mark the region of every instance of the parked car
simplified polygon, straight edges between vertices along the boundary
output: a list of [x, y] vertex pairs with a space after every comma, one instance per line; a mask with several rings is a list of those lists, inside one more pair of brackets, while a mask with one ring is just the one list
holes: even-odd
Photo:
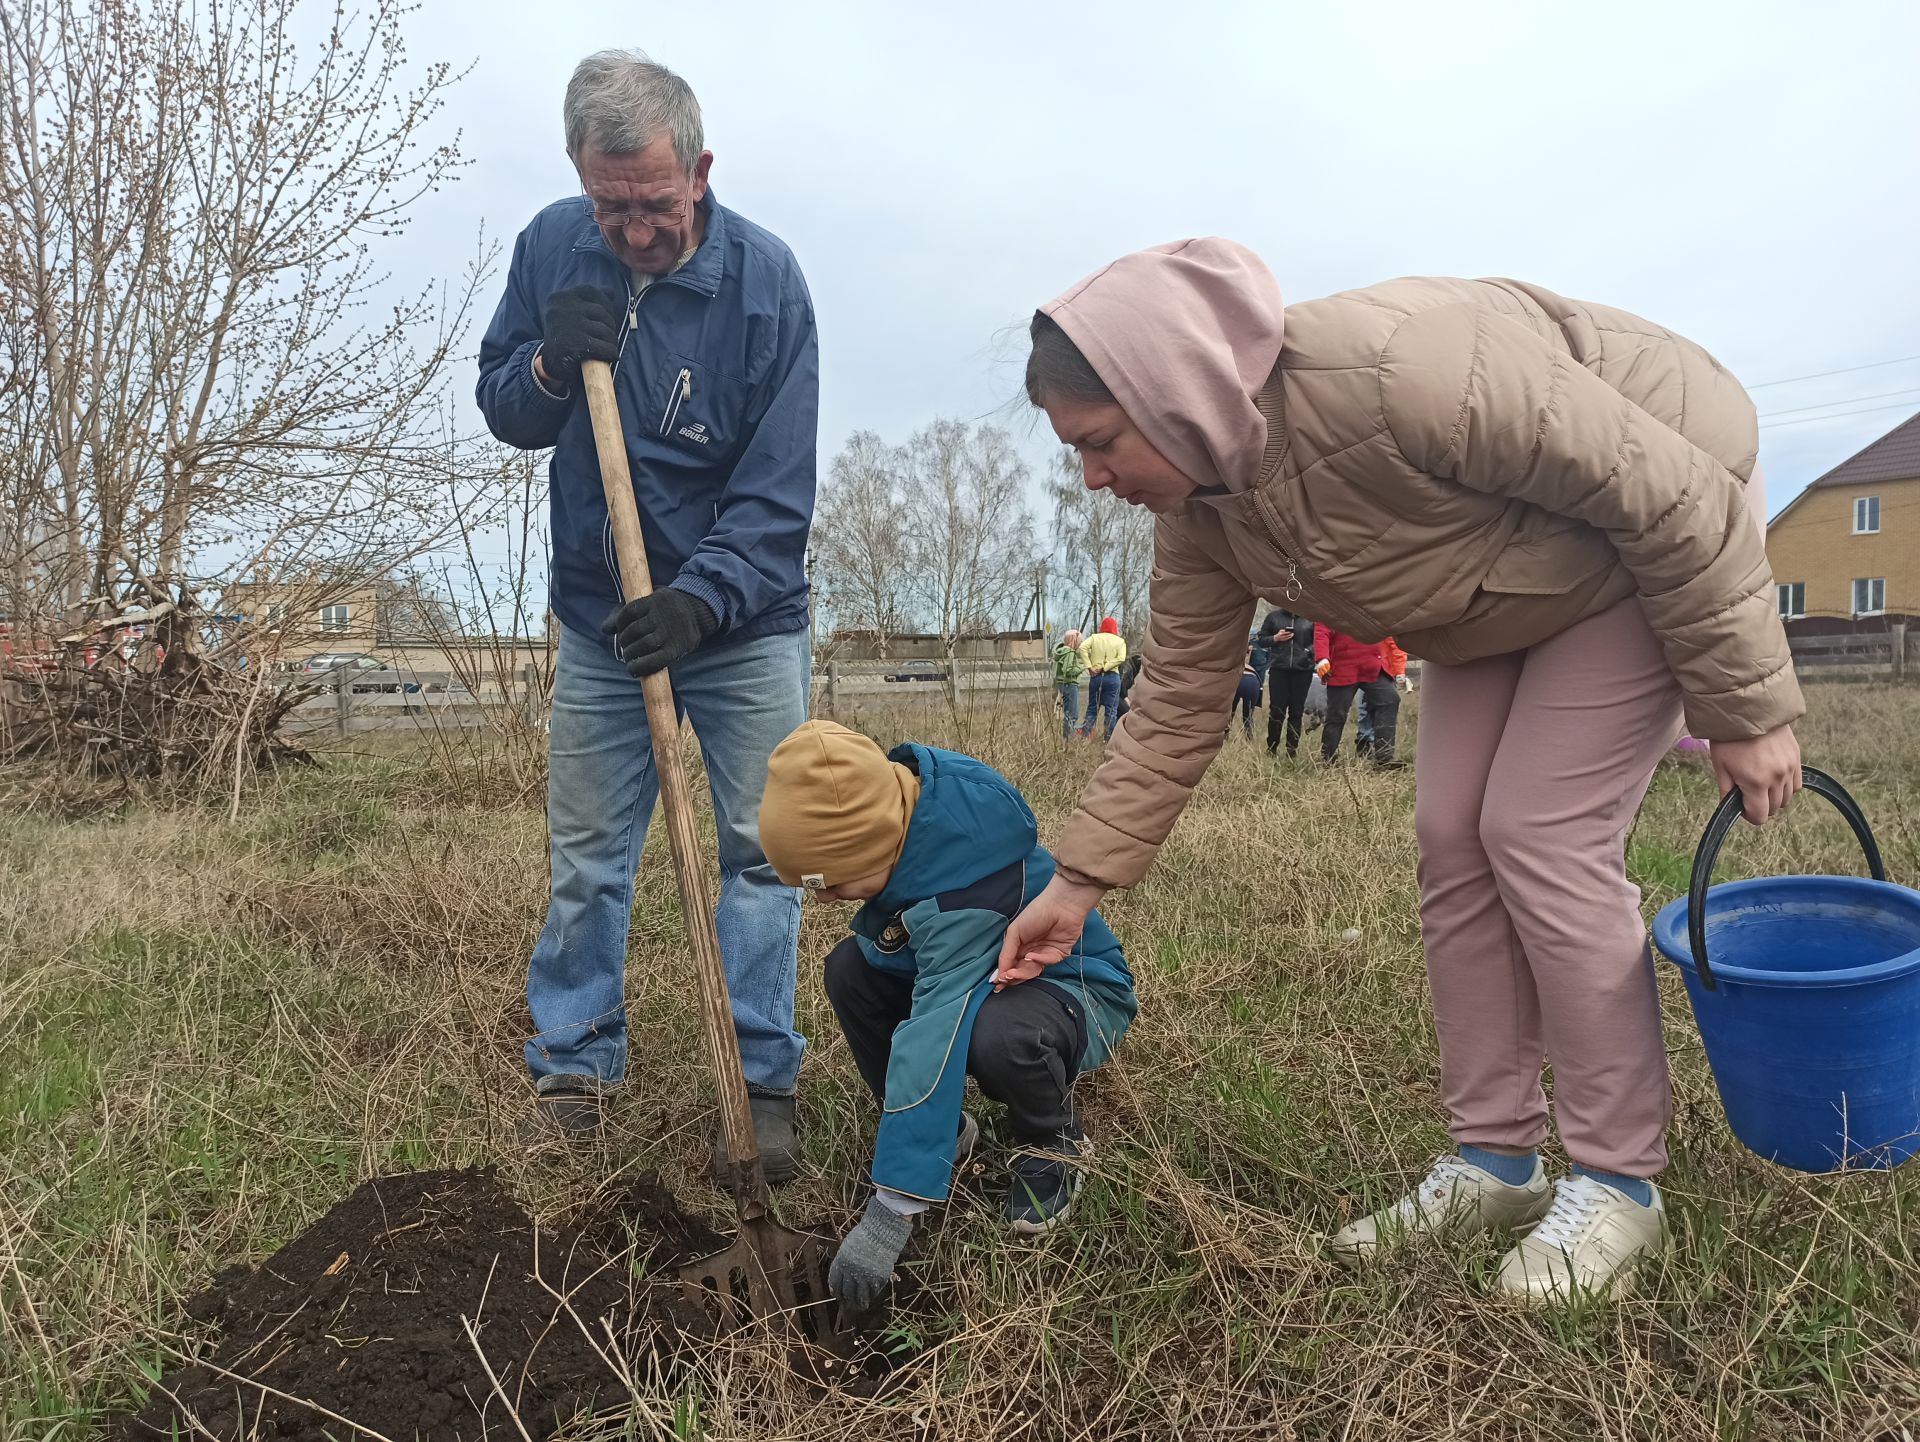
[[883, 674], [882, 681], [903, 683], [920, 682], [943, 682], [948, 679], [947, 672], [941, 669], [934, 662], [923, 660], [909, 660], [901, 663], [892, 671]]
[[308, 658], [302, 668], [304, 674], [314, 675], [340, 671], [385, 670], [385, 663], [376, 656], [357, 653], [320, 653]]
[[308, 676], [324, 675], [333, 677], [335, 684], [321, 687], [321, 694], [331, 693], [343, 680], [356, 693], [378, 692], [392, 694], [418, 692], [421, 688], [418, 682], [355, 683], [350, 679], [355, 673], [396, 669], [379, 657], [363, 653], [320, 653], [308, 658], [301, 670]]

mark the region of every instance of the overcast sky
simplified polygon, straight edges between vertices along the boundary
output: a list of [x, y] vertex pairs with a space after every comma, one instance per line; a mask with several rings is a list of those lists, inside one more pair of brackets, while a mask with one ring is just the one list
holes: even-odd
[[[474, 165], [419, 218], [400, 272], [458, 269], [481, 222], [506, 241], [545, 203], [578, 188], [563, 151], [559, 106], [570, 67], [593, 48], [637, 45], [685, 75], [703, 103], [717, 195], [791, 244], [812, 286], [822, 340], [822, 469], [852, 429], [870, 428], [895, 441], [937, 415], [983, 416], [1016, 392], [1018, 349], [1008, 338], [1038, 304], [1118, 253], [1182, 236], [1217, 232], [1257, 249], [1292, 302], [1404, 274], [1506, 275], [1635, 311], [1701, 341], [1756, 391], [1773, 510], [1827, 468], [1920, 408], [1920, 82], [1920, 3], [1656, 3], [1143, 3], [633, 4], [428, 0], [410, 27], [412, 57], [474, 62], [446, 112]], [[1908, 362], [1779, 386], [1764, 383], [1900, 358]], [[1799, 424], [1823, 401], [1872, 412]], [[1050, 454], [1044, 431], [1026, 440], [1036, 466]]]

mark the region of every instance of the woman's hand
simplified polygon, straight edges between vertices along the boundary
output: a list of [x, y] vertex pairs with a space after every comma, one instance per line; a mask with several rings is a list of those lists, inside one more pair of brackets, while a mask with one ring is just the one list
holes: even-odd
[[1068, 956], [1083, 930], [1086, 919], [1106, 890], [1099, 885], [1070, 881], [1057, 874], [1008, 925], [994, 979], [995, 990], [1037, 977], [1045, 967], [1056, 963]]
[[1800, 750], [1790, 725], [1784, 725], [1755, 738], [1708, 743], [1722, 798], [1735, 786], [1742, 792], [1745, 819], [1759, 826], [1782, 811], [1802, 783]]

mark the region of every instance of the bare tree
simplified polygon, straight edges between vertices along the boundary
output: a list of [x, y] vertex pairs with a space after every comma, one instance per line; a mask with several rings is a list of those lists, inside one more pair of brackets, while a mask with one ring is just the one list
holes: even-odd
[[901, 490], [905, 461], [899, 450], [888, 446], [871, 430], [855, 432], [833, 462], [816, 504], [812, 536], [821, 603], [838, 624], [871, 631], [880, 657], [887, 656], [890, 639], [911, 626], [912, 593], [907, 506]]
[[482, 249], [457, 282], [394, 296], [378, 256], [417, 201], [459, 171], [458, 149], [427, 134], [455, 74], [442, 64], [403, 76], [405, 0], [370, 0], [361, 11], [289, 0], [10, 0], [0, 7], [6, 86], [0, 121], [0, 503], [8, 519], [0, 531], [0, 603], [17, 629], [52, 637], [123, 633], [129, 615], [144, 618], [140, 666], [203, 693], [220, 683], [202, 667], [228, 581], [272, 575], [366, 578], [426, 549], [440, 537], [445, 497], [469, 466], [490, 470], [498, 459], [444, 433], [448, 378], [490, 257]]
[[1029, 473], [1004, 429], [940, 419], [912, 436], [905, 447], [902, 489], [906, 505], [911, 574], [946, 661], [948, 700], [958, 705], [956, 652], [962, 635], [993, 630], [1007, 611], [1026, 601], [1036, 566], [1032, 518], [1024, 499]]
[[1144, 630], [1152, 559], [1153, 515], [1143, 508], [1132, 507], [1086, 488], [1081, 460], [1069, 449], [1056, 455], [1048, 488], [1053, 505], [1053, 534], [1060, 562], [1051, 575], [1070, 600], [1070, 612], [1084, 630], [1109, 614], [1115, 616], [1127, 636], [1137, 639]]
[[1079, 614], [1079, 629], [1087, 629], [1087, 617], [1099, 619], [1109, 603], [1110, 526], [1116, 518], [1116, 508], [1109, 498], [1090, 491], [1085, 487], [1082, 460], [1069, 448], [1056, 454], [1047, 489], [1053, 505], [1053, 535], [1061, 560], [1054, 577], [1074, 603], [1069, 614]]
[[1117, 513], [1110, 527], [1111, 545], [1108, 570], [1111, 577], [1112, 601], [1108, 614], [1115, 615], [1131, 647], [1142, 643], [1147, 629], [1156, 519], [1148, 509], [1105, 500]]

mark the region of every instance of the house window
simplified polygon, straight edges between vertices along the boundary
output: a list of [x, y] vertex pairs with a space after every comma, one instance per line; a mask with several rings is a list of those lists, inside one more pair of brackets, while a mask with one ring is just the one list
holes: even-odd
[[1882, 613], [1885, 609], [1885, 578], [1855, 578], [1852, 584], [1852, 608], [1855, 615], [1873, 615]]
[[347, 629], [350, 617], [350, 607], [344, 603], [322, 607], [320, 614], [321, 625], [323, 630], [342, 631]]
[[1853, 534], [1877, 534], [1880, 530], [1880, 499], [1877, 495], [1857, 497], [1854, 501], [1853, 526]]
[[1776, 591], [1778, 614], [1784, 618], [1797, 618], [1805, 615], [1805, 584], [1801, 582], [1777, 584]]

